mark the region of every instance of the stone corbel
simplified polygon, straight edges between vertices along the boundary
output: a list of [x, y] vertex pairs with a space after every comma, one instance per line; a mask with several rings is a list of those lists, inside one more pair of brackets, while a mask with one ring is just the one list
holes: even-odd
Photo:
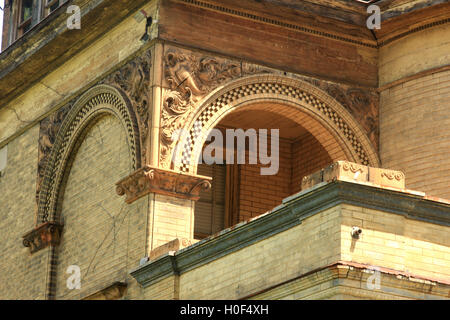
[[201, 190], [207, 190], [211, 188], [211, 177], [181, 173], [170, 170], [156, 168], [149, 166], [145, 166], [137, 170], [127, 177], [116, 183], [116, 191], [119, 196], [126, 195], [125, 201], [129, 204], [142, 197], [150, 193], [162, 194], [190, 200], [199, 200]]
[[63, 227], [63, 225], [56, 222], [45, 222], [23, 236], [23, 244], [25, 247], [29, 247], [32, 254], [51, 245], [55, 246], [59, 244]]

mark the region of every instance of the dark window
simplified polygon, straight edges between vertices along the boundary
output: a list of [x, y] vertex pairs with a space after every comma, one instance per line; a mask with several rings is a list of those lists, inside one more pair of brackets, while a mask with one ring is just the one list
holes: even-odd
[[31, 0], [21, 0], [20, 3], [19, 10], [19, 14], [17, 26], [17, 37], [15, 38], [18, 38], [28, 31], [31, 27], [32, 13], [32, 7], [33, 1]]
[[213, 165], [199, 164], [197, 174], [212, 177], [212, 189], [209, 191], [201, 192], [200, 197], [195, 206], [194, 227], [194, 238], [201, 239], [225, 229], [225, 216], [226, 178], [227, 170], [226, 165], [221, 165], [215, 164]]

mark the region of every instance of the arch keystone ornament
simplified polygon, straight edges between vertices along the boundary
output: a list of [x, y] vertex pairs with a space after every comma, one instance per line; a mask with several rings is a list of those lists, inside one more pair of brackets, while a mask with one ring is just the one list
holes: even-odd
[[197, 104], [197, 108], [185, 119], [184, 133], [177, 143], [178, 147], [171, 150], [175, 170], [183, 172], [196, 172], [198, 157], [209, 131], [217, 125], [226, 115], [240, 107], [266, 102], [282, 104], [295, 108], [319, 122], [337, 141], [350, 161], [364, 165], [369, 165], [375, 167], [379, 167], [379, 159], [376, 151], [361, 126], [350, 113], [342, 105], [329, 95], [320, 89], [304, 81], [286, 76], [267, 74], [259, 74], [234, 80], [219, 88]]
[[127, 142], [132, 160], [132, 166], [131, 170], [135, 170], [140, 167], [140, 145], [139, 130], [135, 114], [128, 98], [120, 89], [107, 85], [98, 85], [89, 90], [76, 101], [66, 117], [57, 135], [48, 161], [45, 168], [45, 172], [41, 188], [39, 193], [38, 212], [38, 223], [46, 223], [53, 221], [52, 223], [60, 223], [60, 204], [62, 196], [64, 192], [64, 181], [71, 154], [79, 146], [80, 142], [87, 133], [88, 129], [94, 124], [96, 120], [105, 115], [112, 115], [119, 119], [127, 135]]

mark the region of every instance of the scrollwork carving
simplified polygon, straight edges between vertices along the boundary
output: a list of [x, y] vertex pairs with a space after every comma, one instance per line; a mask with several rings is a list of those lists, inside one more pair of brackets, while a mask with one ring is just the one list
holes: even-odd
[[161, 136], [160, 163], [163, 168], [170, 168], [171, 154], [174, 142], [174, 133], [183, 126], [185, 121], [189, 116], [198, 102], [223, 82], [242, 76], [242, 67], [241, 63], [237, 61], [233, 61], [222, 58], [207, 56], [186, 51], [172, 48], [165, 53], [164, 62], [164, 79], [166, 88], [163, 97], [163, 106], [161, 116]]
[[401, 181], [403, 178], [404, 180], [404, 175], [402, 172], [396, 171], [389, 171], [383, 170], [385, 171], [381, 172], [381, 177], [384, 177], [388, 179], [389, 180], [394, 180]]
[[342, 167], [344, 171], [351, 171], [353, 173], [359, 172], [362, 173], [363, 171], [363, 166], [358, 165], [353, 163], [347, 162], [342, 162]]

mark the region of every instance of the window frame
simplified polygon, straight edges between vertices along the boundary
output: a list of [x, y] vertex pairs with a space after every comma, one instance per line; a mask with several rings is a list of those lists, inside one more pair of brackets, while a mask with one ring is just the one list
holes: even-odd
[[[38, 21], [41, 21], [51, 14], [64, 4], [64, 3], [68, 1], [69, 0], [40, 0], [41, 11], [40, 20]], [[53, 10], [51, 10], [51, 7], [56, 4], [57, 2], [58, 4], [58, 6]]]
[[[16, 16], [14, 19], [14, 41], [18, 40], [21, 37], [27, 32], [31, 29], [31, 27], [33, 16], [33, 1], [31, 1], [31, 13], [27, 20], [22, 21], [23, 17], [23, 9], [24, 9], [23, 5], [25, 0], [19, 0], [15, 12], [16, 10]], [[28, 30], [24, 30], [28, 27], [29, 27]]]

